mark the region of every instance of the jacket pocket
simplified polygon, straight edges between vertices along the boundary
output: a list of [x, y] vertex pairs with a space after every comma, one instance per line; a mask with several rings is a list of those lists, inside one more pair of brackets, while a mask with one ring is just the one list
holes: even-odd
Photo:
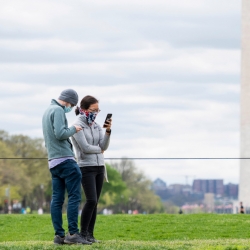
[[84, 165], [86, 166], [91, 165], [93, 166], [98, 164], [97, 163], [96, 159], [95, 154], [86, 154], [82, 152], [81, 153], [80, 158], [80, 162]]

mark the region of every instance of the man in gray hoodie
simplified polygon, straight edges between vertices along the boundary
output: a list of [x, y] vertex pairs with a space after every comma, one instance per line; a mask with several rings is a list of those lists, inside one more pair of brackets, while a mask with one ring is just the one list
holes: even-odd
[[[92, 244], [87, 241], [79, 234], [78, 223], [78, 209], [81, 198], [81, 172], [78, 165], [75, 160], [71, 142], [69, 139], [72, 135], [80, 131], [82, 128], [76, 125], [68, 127], [68, 123], [66, 118], [65, 113], [70, 112], [74, 106], [78, 104], [78, 96], [75, 90], [69, 89], [65, 89], [61, 94], [57, 100], [52, 100], [50, 105], [44, 113], [42, 121], [45, 144], [48, 154], [48, 161], [52, 179], [52, 187], [53, 191], [51, 205], [51, 213], [52, 221], [55, 232], [54, 244], [65, 244], [63, 243], [71, 244]], [[62, 215], [62, 207], [64, 202], [66, 189], [68, 194], [68, 203], [67, 210], [68, 228], [69, 232], [65, 238], [65, 231], [62, 226], [63, 222]]]

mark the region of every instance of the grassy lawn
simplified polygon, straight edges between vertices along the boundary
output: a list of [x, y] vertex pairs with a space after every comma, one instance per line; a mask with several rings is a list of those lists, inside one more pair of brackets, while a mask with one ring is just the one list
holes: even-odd
[[[0, 215], [0, 249], [18, 249], [22, 250], [29, 249], [103, 249], [111, 250], [116, 249], [196, 249], [235, 249], [250, 249], [250, 215], [225, 215], [207, 214], [185, 215], [174, 215], [160, 214], [158, 215], [124, 215], [98, 216], [95, 236], [103, 242], [89, 246], [64, 246], [60, 247], [54, 246], [52, 242], [54, 234], [49, 215]], [[64, 216], [64, 227], [67, 228], [67, 220]]]

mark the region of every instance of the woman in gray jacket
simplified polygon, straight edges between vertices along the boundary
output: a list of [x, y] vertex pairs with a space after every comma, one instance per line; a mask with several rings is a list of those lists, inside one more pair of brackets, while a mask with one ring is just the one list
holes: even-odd
[[94, 97], [90, 96], [86, 96], [81, 100], [80, 107], [76, 107], [76, 115], [79, 115], [74, 124], [80, 126], [83, 130], [72, 136], [72, 140], [77, 156], [77, 162], [80, 168], [82, 175], [82, 185], [86, 198], [86, 202], [82, 210], [81, 219], [81, 236], [92, 243], [98, 242], [93, 235], [97, 211], [97, 206], [105, 176], [107, 181], [106, 169], [104, 163], [104, 159], [103, 152], [108, 148], [110, 140], [111, 130], [111, 119], [107, 125], [105, 134], [104, 135], [101, 126], [94, 122], [98, 113], [100, 112], [98, 100]]

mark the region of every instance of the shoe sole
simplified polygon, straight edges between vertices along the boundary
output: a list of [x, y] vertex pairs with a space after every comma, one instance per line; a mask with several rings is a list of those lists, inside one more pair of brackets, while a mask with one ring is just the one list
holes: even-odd
[[85, 245], [91, 245], [92, 243], [91, 244], [87, 243], [78, 242], [74, 242], [64, 241], [65, 244], [69, 244], [70, 245], [75, 244], [80, 245], [84, 244]]

